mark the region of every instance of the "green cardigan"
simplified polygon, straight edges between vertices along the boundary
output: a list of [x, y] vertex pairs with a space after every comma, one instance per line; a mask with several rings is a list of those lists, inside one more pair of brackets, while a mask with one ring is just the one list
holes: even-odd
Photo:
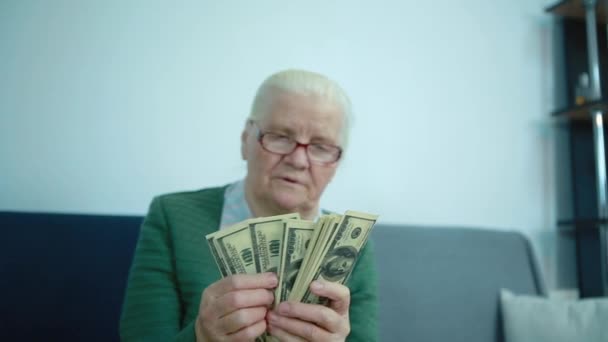
[[[206, 287], [221, 278], [204, 236], [218, 230], [224, 199], [225, 187], [220, 187], [166, 195], [154, 198], [142, 226], [129, 276], [120, 324], [120, 333], [122, 341], [195, 341], [194, 321], [197, 316], [202, 292]], [[351, 331], [347, 341], [377, 341], [376, 321], [377, 312], [376, 276], [371, 243], [368, 243], [360, 257], [348, 283], [351, 293], [351, 304], [350, 309]]]

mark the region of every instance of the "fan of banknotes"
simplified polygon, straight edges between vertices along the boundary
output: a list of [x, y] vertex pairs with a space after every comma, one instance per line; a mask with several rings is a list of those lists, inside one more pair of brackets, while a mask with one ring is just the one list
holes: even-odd
[[282, 301], [298, 301], [306, 303], [325, 304], [325, 299], [317, 297], [309, 291], [309, 286], [312, 281], [319, 279], [344, 284], [348, 279], [361, 251], [365, 245], [378, 216], [354, 211], [346, 211], [344, 215], [335, 214], [323, 215], [315, 222], [301, 219], [297, 213], [246, 220], [206, 236], [208, 244], [223, 277], [235, 274], [251, 274], [267, 272], [277, 272], [279, 283], [275, 291], [275, 307]]

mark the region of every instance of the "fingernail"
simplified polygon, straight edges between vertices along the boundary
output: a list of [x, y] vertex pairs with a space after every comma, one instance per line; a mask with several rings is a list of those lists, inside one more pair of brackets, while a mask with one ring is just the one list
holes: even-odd
[[270, 324], [276, 323], [277, 319], [277, 315], [275, 313], [271, 312], [269, 312], [267, 318], [268, 316], [268, 320]]
[[267, 291], [269, 295], [267, 302], [267, 307], [271, 309], [274, 303], [274, 295], [273, 291], [269, 290], [267, 290]]
[[311, 289], [314, 290], [321, 290], [324, 286], [321, 282], [317, 281], [313, 281], [311, 284]]
[[284, 314], [288, 314], [290, 311], [290, 304], [288, 302], [284, 302], [280, 304], [278, 308], [279, 313]]
[[276, 274], [271, 272], [267, 274], [267, 276], [269, 280], [270, 281], [275, 284], [279, 283], [278, 282], [278, 278]]

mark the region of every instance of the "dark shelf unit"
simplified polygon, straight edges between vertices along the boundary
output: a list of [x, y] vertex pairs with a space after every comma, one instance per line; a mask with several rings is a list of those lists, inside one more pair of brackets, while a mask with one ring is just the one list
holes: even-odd
[[[585, 9], [584, 0], [565, 0], [557, 3], [547, 8], [545, 12], [549, 12], [557, 16], [565, 18], [573, 18], [581, 20], [585, 20]], [[597, 18], [598, 22], [605, 23], [607, 16], [606, 7], [603, 1], [599, 1], [596, 8]]]
[[560, 233], [569, 234], [567, 235], [577, 234], [580, 238], [580, 234], [585, 234], [584, 236], [596, 234], [608, 224], [608, 219], [580, 219], [578, 220], [561, 220], [557, 221], [557, 229]]
[[[573, 218], [557, 221], [558, 231], [567, 234], [574, 234], [576, 238], [577, 262], [579, 291], [582, 297], [608, 296], [608, 188], [605, 140], [608, 134], [604, 121], [608, 119], [608, 76], [608, 42], [606, 22], [608, 12], [604, 0], [566, 0], [549, 7], [545, 10], [554, 15], [556, 24], [560, 26], [560, 32], [563, 49], [560, 53], [563, 58], [563, 77], [558, 79], [564, 82], [566, 105], [552, 113], [552, 117], [565, 123], [568, 131], [570, 150], [571, 196], [570, 200], [573, 210]], [[575, 104], [576, 87], [581, 73], [587, 73], [590, 83], [585, 103], [579, 105]]]
[[591, 218], [589, 219], [579, 219], [559, 220], [557, 224], [559, 227], [568, 228], [572, 228], [580, 226], [584, 226], [587, 229], [599, 229], [598, 225], [604, 225], [608, 224], [608, 219]]
[[571, 106], [557, 110], [552, 113], [552, 116], [560, 118], [575, 120], [591, 120], [590, 112], [594, 111], [599, 110], [603, 112], [608, 112], [608, 99], [601, 99], [599, 100], [590, 102], [580, 105]]

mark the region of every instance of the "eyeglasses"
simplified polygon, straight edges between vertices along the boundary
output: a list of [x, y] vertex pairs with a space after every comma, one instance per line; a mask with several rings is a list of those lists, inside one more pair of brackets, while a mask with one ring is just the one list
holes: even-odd
[[272, 153], [283, 155], [287, 155], [291, 153], [300, 146], [304, 147], [311, 162], [318, 164], [325, 165], [333, 163], [339, 160], [343, 150], [339, 147], [334, 145], [313, 143], [303, 144], [288, 136], [276, 133], [263, 131], [260, 129], [256, 122], [250, 121], [255, 126], [258, 131], [257, 140], [265, 150]]

